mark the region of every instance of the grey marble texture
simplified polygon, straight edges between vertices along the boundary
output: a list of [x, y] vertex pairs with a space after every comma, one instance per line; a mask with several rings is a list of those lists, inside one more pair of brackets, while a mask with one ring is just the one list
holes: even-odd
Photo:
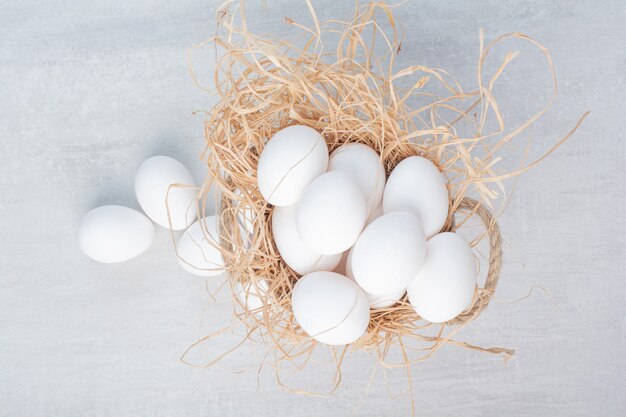
[[[112, 203], [137, 207], [132, 190], [134, 172], [144, 158], [161, 152], [187, 163], [201, 181], [202, 118], [193, 111], [210, 109], [216, 98], [195, 87], [187, 71], [186, 48], [214, 34], [216, 1], [0, 0], [0, 416], [223, 416], [330, 415], [389, 416], [410, 414], [407, 397], [391, 401], [380, 373], [366, 392], [371, 366], [370, 357], [359, 355], [349, 358], [342, 388], [330, 399], [294, 395], [278, 388], [269, 369], [261, 371], [258, 388], [256, 372], [234, 373], [250, 356], [243, 354], [220, 367], [197, 369], [179, 363], [180, 353], [203, 332], [230, 322], [231, 308], [228, 302], [209, 307], [202, 280], [184, 273], [177, 264], [168, 232], [160, 228], [149, 252], [125, 264], [105, 265], [89, 260], [79, 250], [76, 237], [79, 216], [99, 204]], [[474, 88], [479, 28], [484, 28], [487, 40], [509, 31], [528, 32], [551, 50], [559, 78], [559, 98], [547, 115], [531, 131], [539, 150], [567, 132], [586, 109], [593, 112], [574, 137], [545, 162], [519, 180], [501, 226], [506, 244], [503, 274], [495, 303], [475, 322], [464, 330], [460, 338], [479, 345], [515, 347], [517, 354], [506, 364], [497, 357], [452, 347], [443, 348], [433, 359], [412, 368], [417, 416], [626, 416], [625, 315], [625, 143], [624, 127], [626, 7], [622, 1], [511, 1], [409, 1], [395, 10], [406, 32], [400, 64], [418, 63], [445, 68], [466, 85]], [[248, 2], [248, 11], [258, 32], [288, 35], [283, 16], [311, 23], [303, 1]], [[532, 81], [542, 64], [540, 54], [523, 52], [503, 86]], [[512, 120], [544, 99], [531, 89], [514, 97], [503, 87], [501, 100]], [[314, 1], [321, 19], [349, 16], [354, 1]], [[316, 388], [327, 375], [322, 366], [294, 380]], [[557, 306], [539, 290], [518, 304], [505, 302], [526, 295], [534, 284], [548, 289]], [[401, 372], [390, 375], [391, 390], [398, 394], [407, 384]], [[209, 350], [220, 352], [236, 341], [232, 336], [217, 340]], [[207, 83], [214, 61], [201, 62]]]

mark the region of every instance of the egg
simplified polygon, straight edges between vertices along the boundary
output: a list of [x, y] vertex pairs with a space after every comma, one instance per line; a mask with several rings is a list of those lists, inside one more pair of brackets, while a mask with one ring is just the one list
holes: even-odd
[[408, 298], [418, 314], [427, 321], [438, 323], [449, 321], [468, 308], [473, 298], [476, 286], [477, 269], [475, 259], [471, 248], [464, 239], [455, 233], [447, 232], [436, 235], [427, 241], [427, 253], [424, 264], [415, 278], [408, 286]]
[[215, 216], [207, 216], [206, 218], [196, 221], [181, 235], [176, 246], [178, 261], [182, 268], [194, 275], [206, 277], [217, 276], [225, 272], [224, 261], [219, 248], [218, 218]]
[[362, 233], [354, 246], [350, 263], [354, 277], [359, 286], [369, 293], [375, 295], [385, 295], [394, 294], [405, 289], [409, 283], [417, 274], [423, 263], [426, 251], [426, 238], [420, 221], [410, 213], [399, 211], [386, 214], [378, 218], [368, 225]]
[[99, 262], [108, 263], [115, 263], [125, 261], [138, 256], [150, 247], [154, 239], [155, 233], [155, 228], [152, 222], [143, 214], [130, 208], [117, 205], [106, 205], [93, 209], [84, 215], [79, 227], [79, 245], [83, 252], [89, 257]]
[[257, 178], [259, 190], [266, 201], [275, 206], [288, 206], [296, 203], [306, 186], [317, 177], [326, 171], [328, 164], [328, 148], [324, 138], [315, 130], [305, 125], [294, 125], [281, 130], [274, 135], [265, 146], [260, 156], [257, 169]]
[[296, 226], [296, 205], [291, 206], [275, 207], [272, 216], [272, 234], [277, 248], [281, 256], [288, 266], [298, 274], [303, 275], [311, 272], [325, 270], [329, 271], [334, 269], [339, 263], [341, 259], [341, 254], [327, 255], [322, 255], [314, 251], [306, 245], [299, 235]]
[[[406, 292], [406, 288], [402, 288], [402, 289], [393, 293], [385, 295], [375, 295], [364, 291], [368, 299], [369, 304], [371, 309], [380, 309], [389, 307], [395, 304], [403, 297]], [[349, 250], [346, 258], [345, 265], [345, 275], [352, 280], [356, 282], [353, 275], [351, 263], [352, 261], [352, 250]]]
[[448, 214], [448, 194], [445, 177], [430, 160], [419, 156], [412, 156], [401, 161], [390, 174], [385, 187], [383, 199], [383, 206], [385, 214], [395, 211], [407, 211], [412, 213], [420, 219], [427, 237], [428, 238], [440, 232], [444, 225]]
[[318, 177], [306, 187], [297, 205], [296, 216], [297, 230], [303, 241], [315, 252], [325, 255], [339, 254], [351, 247], [354, 243], [363, 229], [367, 216], [365, 199], [358, 186], [349, 175], [341, 171], [330, 171]]
[[355, 283], [348, 278], [337, 273], [324, 271], [318, 271], [306, 275], [299, 279], [292, 290], [291, 301], [294, 315], [297, 322], [308, 335], [323, 343], [331, 345], [343, 345], [351, 343], [360, 338], [365, 332], [369, 323], [370, 311], [366, 295]]
[[385, 185], [386, 175], [380, 156], [373, 149], [366, 145], [359, 143], [350, 143], [341, 146], [332, 153], [329, 160], [328, 171], [343, 171], [350, 175], [352, 179], [356, 182], [365, 198], [368, 217], [381, 204]]
[[[135, 180], [135, 191], [137, 200], [148, 217], [161, 226], [175, 230], [183, 230], [192, 224], [196, 217], [197, 211], [197, 189], [193, 176], [185, 166], [175, 159], [164, 156], [154, 156], [143, 162], [136, 173]], [[168, 218], [168, 207], [171, 221], [171, 228]], [[180, 184], [185, 187], [171, 186], [174, 184]]]

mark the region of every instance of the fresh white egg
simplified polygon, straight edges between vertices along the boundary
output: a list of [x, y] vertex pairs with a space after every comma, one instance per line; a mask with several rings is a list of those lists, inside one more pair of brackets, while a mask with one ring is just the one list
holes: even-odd
[[[170, 229], [170, 223], [168, 219], [168, 208], [171, 222], [171, 229], [176, 230], [185, 229], [193, 223], [197, 214], [197, 189], [193, 176], [185, 166], [174, 158], [163, 156], [154, 156], [143, 162], [136, 173], [135, 182], [135, 191], [137, 200], [145, 213], [156, 223]], [[178, 183], [182, 186], [172, 186]]]
[[395, 211], [407, 211], [412, 213], [420, 219], [427, 237], [428, 238], [440, 232], [444, 225], [448, 214], [449, 199], [445, 177], [430, 160], [419, 156], [412, 156], [401, 161], [390, 174], [385, 187], [383, 199], [383, 206], [385, 214]]
[[[380, 309], [389, 307], [397, 303], [406, 293], [406, 289], [404, 288], [400, 290], [390, 294], [384, 295], [374, 295], [369, 293], [365, 291], [368, 298], [370, 304], [370, 308], [375, 309]], [[383, 209], [382, 200], [379, 205], [374, 209], [367, 222], [369, 224], [384, 214]]]
[[308, 335], [323, 343], [331, 345], [344, 345], [354, 342], [364, 334], [368, 326], [370, 315], [369, 303], [365, 294], [355, 283], [348, 278], [337, 273], [324, 271], [318, 271], [306, 275], [299, 279], [292, 291], [291, 300], [294, 315], [297, 322]]
[[130, 208], [116, 205], [106, 205], [93, 209], [84, 215], [79, 226], [79, 245], [83, 252], [89, 257], [99, 262], [108, 263], [122, 262], [138, 256], [150, 247], [154, 239], [155, 233], [155, 228], [152, 222], [143, 214]]
[[208, 216], [195, 222], [181, 235], [176, 246], [179, 264], [187, 271], [195, 275], [206, 277], [216, 276], [224, 273], [224, 261], [219, 248], [218, 216]]
[[378, 218], [367, 226], [352, 249], [352, 254], [350, 263], [354, 277], [359, 286], [369, 293], [375, 295], [390, 295], [404, 290], [420, 269], [424, 260], [426, 249], [426, 238], [420, 221], [413, 215], [406, 212], [399, 211], [386, 214]]
[[266, 201], [275, 206], [288, 206], [296, 203], [306, 186], [317, 177], [326, 171], [328, 164], [328, 148], [324, 138], [315, 130], [305, 125], [294, 125], [281, 130], [274, 135], [265, 146], [260, 156], [257, 169], [257, 178], [259, 189]]
[[296, 217], [297, 229], [303, 241], [315, 252], [327, 255], [339, 254], [351, 247], [354, 243], [363, 229], [367, 216], [365, 200], [358, 186], [349, 175], [341, 171], [330, 171], [318, 177], [306, 187], [297, 205]]
[[291, 206], [275, 207], [272, 216], [272, 234], [277, 248], [281, 256], [288, 266], [296, 272], [301, 275], [316, 271], [329, 271], [334, 269], [339, 263], [341, 259], [341, 254], [327, 255], [322, 255], [309, 248], [307, 244], [302, 240], [297, 230], [296, 223], [296, 205]]
[[418, 314], [427, 321], [438, 323], [447, 321], [452, 319], [468, 308], [473, 298], [476, 286], [476, 262], [471, 248], [463, 238], [455, 233], [448, 232], [437, 235], [428, 240], [425, 262], [414, 280], [408, 286], [408, 298]]
[[382, 201], [386, 178], [385, 170], [380, 157], [374, 150], [365, 144], [357, 143], [350, 143], [341, 146], [332, 153], [329, 160], [328, 171], [343, 171], [350, 175], [360, 188], [365, 198], [368, 217], [380, 205]]
[[[393, 305], [399, 301], [404, 295], [407, 289], [403, 288], [402, 289], [390, 294], [382, 295], [375, 295], [368, 292], [364, 290], [369, 302], [370, 308], [375, 309], [380, 309], [389, 307]], [[356, 282], [353, 275], [351, 263], [352, 261], [352, 250], [347, 252], [345, 264], [345, 275], [352, 280]]]

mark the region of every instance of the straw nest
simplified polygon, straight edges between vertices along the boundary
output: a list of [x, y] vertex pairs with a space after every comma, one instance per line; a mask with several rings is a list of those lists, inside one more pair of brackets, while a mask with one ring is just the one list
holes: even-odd
[[[402, 46], [392, 7], [379, 3], [360, 6], [350, 20], [321, 22], [308, 1], [312, 24], [306, 25], [285, 18], [298, 35], [288, 39], [256, 35], [249, 30], [243, 3], [224, 5], [218, 12], [219, 33], [190, 51], [207, 50], [218, 59], [213, 81], [219, 102], [205, 116], [206, 149], [203, 155], [209, 172], [199, 200], [204, 202], [213, 188], [219, 192], [220, 249], [226, 264], [238, 322], [245, 325], [247, 338], [263, 342], [269, 353], [263, 357], [278, 369], [281, 361], [299, 359], [302, 367], [317, 347], [331, 349], [339, 375], [345, 352], [360, 349], [374, 354], [383, 366], [406, 366], [429, 357], [446, 343], [508, 356], [514, 354], [510, 349], [478, 347], [452, 339], [459, 330], [480, 315], [493, 296], [500, 275], [502, 243], [496, 219], [504, 205], [504, 181], [532, 167], [571, 135], [572, 131], [537, 159], [511, 169], [499, 171], [497, 165], [508, 146], [545, 112], [556, 95], [556, 82], [548, 50], [522, 33], [508, 33], [486, 45], [480, 32], [477, 88], [467, 92], [443, 70], [414, 65], [399, 69], [395, 63]], [[405, 298], [392, 307], [373, 311], [367, 333], [352, 345], [331, 348], [319, 344], [302, 331], [293, 316], [289, 295], [298, 277], [281, 259], [272, 238], [271, 221], [273, 208], [264, 201], [257, 187], [256, 166], [267, 140], [279, 130], [293, 124], [305, 124], [321, 132], [331, 152], [343, 143], [362, 142], [379, 152], [388, 174], [400, 160], [416, 154], [432, 159], [448, 179], [450, 202], [446, 230], [475, 230], [471, 243], [476, 249], [483, 241], [489, 253], [476, 250], [477, 261], [483, 258], [482, 276], [471, 307], [451, 322], [435, 325], [420, 319]], [[507, 129], [493, 93], [495, 83], [516, 54], [507, 53], [486, 79], [483, 66], [495, 44], [513, 38], [524, 41], [544, 55], [552, 82], [549, 102], [521, 124]], [[401, 351], [400, 361], [389, 360], [391, 350]], [[207, 335], [191, 347], [202, 343], [217, 335]], [[335, 374], [333, 391], [342, 379]], [[197, 69], [192, 68], [193, 79], [198, 80]]]

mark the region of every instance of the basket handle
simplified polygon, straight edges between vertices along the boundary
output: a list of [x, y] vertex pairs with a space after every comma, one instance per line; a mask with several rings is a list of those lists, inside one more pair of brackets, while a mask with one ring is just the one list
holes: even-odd
[[482, 288], [478, 287], [472, 307], [451, 321], [451, 323], [455, 324], [467, 322], [472, 320], [480, 314], [488, 305], [494, 293], [500, 276], [502, 264], [502, 241], [499, 227], [491, 212], [479, 201], [465, 197], [458, 206], [457, 211], [467, 211], [474, 212], [481, 220], [485, 226], [487, 235], [489, 239], [489, 252], [487, 276], [484, 286]]

